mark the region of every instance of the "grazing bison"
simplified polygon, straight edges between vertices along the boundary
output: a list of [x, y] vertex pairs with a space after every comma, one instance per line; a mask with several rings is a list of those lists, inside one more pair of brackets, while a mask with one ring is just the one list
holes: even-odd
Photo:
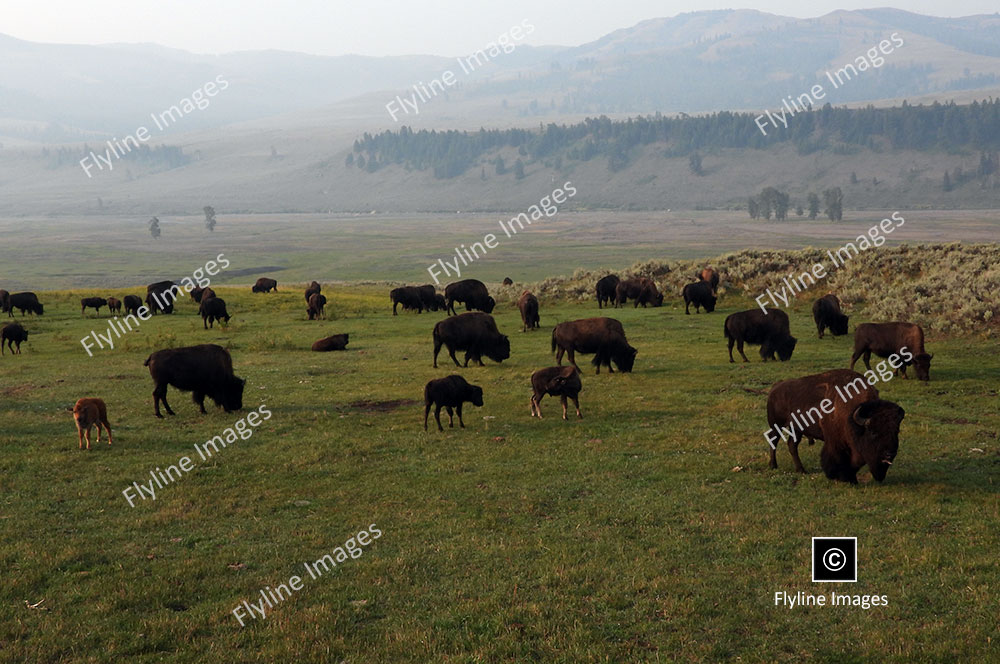
[[462, 407], [465, 402], [469, 402], [478, 407], [483, 406], [483, 392], [481, 387], [470, 384], [460, 375], [451, 375], [446, 377], [429, 381], [426, 385], [424, 390], [425, 410], [424, 430], [427, 431], [427, 422], [432, 403], [435, 407], [435, 417], [439, 431], [443, 431], [440, 419], [440, 412], [442, 407], [446, 408], [449, 418], [449, 427], [453, 427], [453, 407], [457, 412], [461, 428], [465, 428], [462, 416]]
[[397, 315], [397, 305], [402, 305], [404, 310], [416, 310], [420, 314], [425, 308], [430, 309], [427, 303], [427, 298], [421, 287], [411, 286], [405, 286], [393, 289], [390, 293], [390, 297], [393, 305], [393, 316]]
[[305, 291], [305, 299], [307, 303], [313, 294], [317, 294], [321, 292], [321, 287], [319, 283], [315, 281], [312, 281]]
[[317, 341], [312, 344], [311, 350], [319, 352], [336, 351], [345, 350], [349, 340], [349, 335], [345, 333], [331, 336]]
[[78, 430], [79, 448], [83, 449], [84, 434], [86, 437], [86, 449], [90, 450], [90, 430], [96, 423], [97, 429], [97, 443], [101, 441], [101, 431], [103, 426], [107, 433], [109, 446], [112, 445], [112, 437], [111, 428], [107, 416], [107, 410], [105, 402], [99, 398], [80, 398], [73, 407], [73, 416]]
[[523, 324], [522, 331], [523, 332], [530, 328], [532, 329], [540, 327], [539, 304], [537, 299], [530, 291], [526, 290], [521, 294], [517, 304], [521, 314]]
[[557, 366], [538, 370], [532, 374], [531, 381], [533, 392], [530, 401], [531, 415], [541, 418], [540, 401], [547, 394], [560, 397], [563, 411], [562, 418], [567, 420], [567, 398], [572, 399], [576, 409], [576, 416], [582, 419], [578, 398], [579, 393], [582, 388], [579, 369], [571, 366], [563, 367]]
[[216, 297], [216, 295], [213, 289], [209, 287], [195, 287], [190, 294], [191, 298], [197, 303], [201, 303], [205, 299]]
[[228, 323], [231, 318], [226, 309], [225, 301], [217, 297], [209, 297], [202, 300], [200, 304], [199, 313], [203, 319], [203, 324], [204, 330], [214, 326], [215, 321]]
[[152, 315], [161, 312], [165, 314], [173, 314], [174, 304], [180, 295], [181, 290], [180, 286], [171, 281], [167, 280], [151, 284], [147, 286], [147, 294], [145, 302]]
[[602, 309], [604, 304], [613, 304], [616, 298], [617, 287], [620, 281], [617, 275], [611, 274], [599, 279], [596, 285], [596, 293], [599, 309]]
[[81, 298], [81, 315], [85, 315], [85, 309], [89, 307], [94, 308], [99, 315], [99, 310], [101, 307], [108, 306], [108, 300], [98, 297]]
[[271, 278], [261, 277], [256, 282], [252, 288], [252, 293], [269, 293], [272, 289], [277, 293], [277, 281]]
[[696, 273], [696, 278], [701, 281], [709, 284], [713, 295], [717, 294], [717, 290], [720, 279], [718, 271], [709, 266]]
[[223, 347], [213, 344], [160, 350], [151, 354], [143, 364], [148, 367], [154, 383], [154, 408], [156, 417], [162, 418], [159, 407], [161, 399], [168, 414], [175, 415], [166, 400], [167, 386], [171, 385], [180, 390], [193, 392], [193, 401], [199, 405], [201, 413], [205, 415], [204, 400], [207, 395], [219, 406], [230, 412], [242, 409], [242, 399], [245, 381], [234, 375], [230, 355]]
[[107, 302], [110, 313], [118, 315], [121, 311], [122, 304], [121, 301], [114, 297], [108, 297]]
[[507, 286], [512, 285], [514, 284], [513, 280], [509, 277], [505, 277], [502, 283], [502, 285]]
[[696, 308], [696, 313], [700, 313], [700, 308], [704, 307], [706, 313], [710, 313], [714, 311], [717, 301], [717, 297], [709, 282], [705, 281], [698, 281], [698, 282], [687, 284], [683, 289], [682, 293], [685, 303], [685, 314], [689, 314], [689, 308], [690, 304], [695, 304]]
[[434, 307], [431, 309], [434, 311], [447, 311], [447, 303], [443, 294], [435, 294], [433, 301]]
[[320, 293], [313, 293], [308, 300], [307, 314], [309, 320], [318, 319], [325, 316], [325, 305], [327, 301], [326, 297]]
[[598, 375], [602, 365], [606, 365], [610, 373], [614, 373], [611, 364], [612, 360], [622, 373], [632, 371], [637, 350], [628, 344], [622, 324], [616, 319], [601, 317], [560, 323], [554, 329], [552, 335], [551, 350], [556, 353], [557, 364], [561, 365], [563, 354], [567, 352], [569, 361], [578, 369], [575, 359], [575, 352], [596, 354], [591, 363], [597, 368]]
[[126, 295], [123, 299], [123, 303], [126, 315], [130, 314], [137, 315], [139, 309], [143, 304], [142, 300], [139, 296], [133, 295]]
[[615, 306], [618, 307], [626, 303], [628, 299], [632, 299], [634, 307], [651, 305], [655, 307], [662, 306], [663, 296], [659, 291], [656, 285], [651, 279], [644, 277], [621, 280], [616, 287], [616, 297]]
[[886, 358], [893, 354], [899, 355], [903, 363], [899, 370], [906, 379], [906, 366], [913, 364], [918, 380], [928, 381], [930, 364], [933, 356], [925, 352], [923, 329], [918, 325], [906, 322], [890, 322], [888, 323], [865, 323], [856, 327], [854, 339], [854, 349], [850, 365], [852, 370], [858, 358], [863, 355], [866, 368], [870, 369], [870, 359], [872, 352], [880, 357]]
[[775, 352], [781, 361], [787, 361], [791, 357], [797, 340], [790, 335], [789, 318], [783, 311], [769, 308], [766, 314], [759, 308], [732, 314], [727, 317], [724, 324], [724, 333], [727, 338], [730, 362], [734, 362], [732, 351], [735, 342], [744, 362], [749, 361], [743, 350], [744, 343], [761, 344], [760, 354], [763, 360], [775, 359]]
[[447, 318], [437, 323], [433, 329], [434, 359], [433, 367], [437, 368], [437, 358], [442, 345], [446, 346], [449, 354], [455, 365], [460, 366], [454, 351], [465, 351], [465, 366], [467, 367], [470, 359], [476, 361], [480, 366], [484, 366], [482, 359], [483, 354], [498, 363], [510, 358], [510, 345], [508, 337], [500, 333], [492, 316], [484, 313], [470, 312]]
[[488, 314], [492, 313], [495, 306], [495, 300], [490, 296], [484, 283], [473, 278], [446, 285], [445, 295], [447, 310], [450, 314], [456, 314], [454, 302], [464, 303], [467, 311], [478, 310]]
[[829, 328], [833, 336], [840, 336], [848, 333], [848, 316], [842, 313], [839, 300], [836, 295], [830, 293], [816, 300], [812, 308], [814, 319], [820, 340], [824, 337], [825, 328]]
[[13, 309], [20, 309], [22, 316], [27, 312], [39, 315], [43, 315], [44, 307], [39, 301], [36, 294], [32, 292], [20, 292], [9, 295], [9, 300], [8, 313], [9, 317], [13, 317]]
[[4, 353], [4, 344], [11, 350], [12, 354], [20, 354], [20, 343], [28, 340], [28, 333], [19, 323], [8, 323], [0, 331], [0, 354]]
[[423, 309], [430, 311], [437, 311], [445, 308], [439, 305], [439, 297], [442, 304], [445, 300], [437, 294], [435, 287], [431, 284], [426, 284], [421, 286], [417, 287], [422, 301]]
[[10, 308], [10, 293], [6, 290], [0, 289], [0, 313], [7, 313]]

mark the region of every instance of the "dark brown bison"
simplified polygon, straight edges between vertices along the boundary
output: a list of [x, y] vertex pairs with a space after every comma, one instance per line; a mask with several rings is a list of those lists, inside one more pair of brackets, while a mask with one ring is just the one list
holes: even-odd
[[690, 304], [695, 304], [696, 308], [696, 313], [700, 313], [700, 308], [704, 307], [706, 313], [710, 313], [714, 311], [717, 303], [717, 297], [709, 282], [705, 281], [700, 281], [688, 284], [683, 289], [682, 293], [685, 303], [685, 314], [689, 314], [689, 308]]
[[438, 295], [433, 284], [426, 284], [418, 287], [423, 305], [423, 309], [430, 311], [444, 310], [444, 306], [439, 306], [439, 303], [444, 303], [444, 297]]
[[162, 418], [159, 407], [161, 400], [168, 414], [175, 415], [166, 400], [167, 386], [172, 385], [179, 390], [193, 392], [193, 401], [199, 405], [201, 413], [205, 415], [204, 400], [207, 395], [228, 413], [242, 409], [242, 399], [245, 381], [234, 375], [230, 355], [223, 347], [213, 344], [195, 346], [160, 350], [151, 354], [143, 364], [148, 367], [154, 383], [154, 408], [156, 416]]
[[662, 306], [663, 298], [656, 285], [651, 279], [644, 277], [623, 280], [617, 284], [615, 306], [620, 307], [629, 300], [633, 299], [633, 306], [637, 307], [641, 304], [644, 308], [648, 305], [656, 307]]
[[492, 313], [495, 306], [495, 300], [489, 294], [487, 288], [483, 282], [473, 279], [462, 280], [447, 285], [445, 291], [446, 306], [449, 313], [453, 315], [457, 313], [454, 307], [455, 302], [464, 303], [467, 311], [478, 310], [488, 314]]
[[217, 297], [211, 297], [207, 298], [203, 298], [200, 304], [199, 313], [203, 319], [203, 328], [207, 329], [214, 326], [215, 321], [228, 323], [231, 318], [227, 311], [225, 301]]
[[345, 350], [349, 340], [349, 335], [345, 333], [330, 336], [319, 340], [313, 343], [311, 349], [313, 351], [321, 352]]
[[616, 297], [617, 287], [620, 281], [617, 275], [612, 274], [601, 278], [596, 285], [596, 293], [599, 309], [602, 309], [604, 304], [614, 304]]
[[561, 365], [564, 352], [568, 354], [569, 361], [578, 369], [575, 359], [575, 353], [596, 354], [591, 363], [597, 368], [598, 375], [602, 365], [606, 365], [610, 373], [614, 373], [611, 364], [612, 360], [622, 373], [632, 371], [637, 350], [628, 344], [622, 324], [616, 319], [601, 317], [560, 323], [553, 329], [551, 345], [551, 350], [556, 353], [557, 364]]
[[812, 309], [815, 323], [817, 327], [819, 338], [823, 339], [825, 329], [829, 328], [833, 336], [840, 336], [848, 333], [848, 316], [842, 313], [839, 300], [836, 295], [830, 293], [816, 300], [813, 305]]
[[6, 290], [0, 289], [0, 313], [7, 313], [10, 308], [10, 293]]
[[858, 358], [863, 355], [866, 368], [870, 369], [870, 359], [872, 352], [880, 357], [886, 358], [896, 353], [902, 360], [901, 372], [903, 377], [907, 378], [906, 367], [912, 363], [919, 380], [928, 381], [930, 364], [933, 355], [925, 353], [923, 329], [918, 325], [906, 322], [890, 322], [888, 323], [867, 323], [856, 326], [854, 340], [854, 349], [850, 365], [852, 370]]
[[514, 284], [513, 280], [509, 277], [505, 277], [502, 283], [502, 285], [507, 286], [512, 285]]
[[272, 290], [277, 291], [277, 281], [271, 278], [260, 277], [252, 287], [252, 293], [268, 293]]
[[122, 306], [121, 301], [114, 297], [108, 297], [107, 302], [110, 313], [115, 314], [120, 314]]
[[447, 303], [443, 294], [435, 294], [433, 301], [434, 306], [432, 310], [435, 311], [447, 311]]
[[307, 304], [312, 294], [321, 293], [321, 287], [319, 283], [315, 281], [312, 281], [305, 291], [305, 299]]
[[325, 316], [325, 305], [327, 301], [326, 297], [320, 293], [313, 293], [308, 300], [307, 314], [309, 320], [318, 319]]
[[85, 315], [85, 308], [94, 308], [99, 316], [99, 310], [101, 307], [108, 306], [108, 299], [97, 297], [81, 298], [81, 315]]
[[174, 304], [179, 297], [182, 289], [180, 285], [168, 280], [151, 284], [147, 286], [147, 294], [145, 302], [149, 310], [152, 314], [160, 313], [169, 314], [173, 314]]
[[5, 325], [0, 332], [0, 354], [3, 354], [4, 344], [15, 354], [20, 354], [20, 343], [28, 340], [28, 333], [19, 323], [10, 323]]
[[759, 308], [732, 314], [727, 317], [724, 324], [724, 333], [727, 338], [730, 362], [734, 362], [732, 353], [734, 342], [745, 363], [749, 361], [743, 350], [744, 343], [761, 344], [760, 355], [764, 361], [777, 358], [784, 362], [790, 359], [797, 341], [790, 333], [789, 318], [783, 311], [769, 308], [766, 314]]
[[440, 412], [442, 407], [446, 408], [449, 418], [449, 427], [453, 427], [453, 408], [457, 411], [460, 427], [464, 428], [464, 422], [462, 418], [462, 408], [464, 403], [468, 402], [478, 407], [483, 406], [483, 392], [481, 387], [470, 384], [460, 375], [451, 375], [446, 377], [429, 381], [426, 385], [424, 390], [425, 410], [424, 430], [427, 431], [427, 421], [431, 406], [435, 405], [435, 417], [439, 431], [443, 431], [440, 419]]
[[576, 409], [576, 416], [582, 419], [578, 398], [579, 393], [582, 388], [579, 369], [574, 366], [557, 366], [538, 370], [532, 374], [531, 381], [533, 392], [530, 402], [532, 416], [537, 415], [541, 419], [540, 401], [547, 394], [560, 397], [562, 406], [562, 419], [567, 420], [567, 398], [572, 399]]
[[539, 306], [537, 298], [529, 291], [525, 290], [521, 295], [517, 304], [521, 314], [523, 326], [521, 331], [523, 332], [530, 328], [532, 329], [540, 327]]
[[13, 309], [20, 309], [22, 316], [27, 312], [39, 315], [43, 315], [44, 307], [39, 301], [36, 294], [32, 292], [20, 292], [9, 295], [9, 300], [8, 313], [9, 317], [13, 317]]
[[126, 295], [123, 299], [123, 303], [126, 315], [130, 314], [137, 315], [139, 309], [143, 304], [142, 300], [139, 296], [133, 295]]
[[709, 284], [713, 295], [717, 294], [717, 291], [720, 279], [718, 271], [709, 266], [696, 273], [696, 278], [701, 281]]
[[483, 354], [498, 363], [510, 358], [510, 345], [508, 337], [500, 333], [492, 316], [484, 313], [470, 312], [447, 318], [437, 323], [433, 330], [434, 356], [433, 366], [437, 368], [437, 358], [442, 345], [447, 347], [448, 353], [455, 365], [460, 366], [454, 352], [465, 351], [465, 366], [467, 367], [470, 359], [476, 361], [480, 366], [484, 366], [482, 359]]
[[393, 289], [390, 293], [393, 309], [393, 316], [397, 315], [397, 305], [402, 305], [403, 310], [416, 310], [419, 314], [425, 309], [430, 309], [425, 294], [420, 290], [424, 287], [408, 286], [404, 286]]
[[209, 287], [195, 287], [190, 293], [191, 298], [197, 303], [201, 303], [205, 299], [212, 297], [217, 297], [213, 289]]

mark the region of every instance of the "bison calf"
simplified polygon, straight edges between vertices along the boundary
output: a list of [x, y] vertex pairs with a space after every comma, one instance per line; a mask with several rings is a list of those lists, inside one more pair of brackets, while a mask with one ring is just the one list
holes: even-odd
[[111, 314], [120, 314], [122, 305], [121, 301], [113, 297], [108, 297], [107, 300], [107, 305]]
[[107, 418], [107, 411], [105, 402], [99, 398], [81, 398], [76, 403], [73, 409], [73, 415], [78, 430], [79, 444], [79, 449], [83, 449], [84, 436], [86, 436], [86, 449], [89, 450], [91, 441], [90, 436], [91, 429], [96, 423], [97, 429], [97, 442], [100, 443], [102, 426], [107, 432], [109, 446], [112, 445], [112, 437], [111, 428]]
[[579, 406], [578, 395], [582, 388], [580, 372], [576, 367], [570, 366], [565, 367], [557, 366], [538, 370], [532, 374], [531, 379], [533, 394], [530, 400], [531, 415], [541, 419], [540, 400], [547, 394], [560, 397], [562, 406], [562, 419], [567, 420], [567, 398], [572, 399], [576, 409], [577, 417], [583, 419]]
[[528, 329], [534, 329], [540, 327], [539, 306], [537, 298], [529, 291], [525, 290], [521, 295], [517, 304], [521, 314], [523, 326], [522, 333]]
[[424, 428], [426, 432], [428, 416], [433, 403], [435, 407], [435, 418], [440, 431], [444, 431], [440, 419], [440, 412], [442, 407], [446, 408], [449, 418], [449, 427], [453, 427], [453, 407], [457, 412], [461, 428], [465, 428], [462, 416], [462, 407], [465, 402], [469, 402], [478, 407], [483, 406], [483, 392], [481, 387], [469, 384], [461, 375], [451, 375], [446, 377], [429, 381], [426, 385], [424, 390], [425, 410]]
[[20, 343], [28, 340], [28, 333], [19, 323], [11, 323], [4, 326], [0, 332], [0, 354], [4, 353], [4, 343], [13, 353], [20, 354]]
[[312, 344], [311, 350], [320, 352], [345, 350], [349, 339], [349, 334], [337, 334], [317, 341]]

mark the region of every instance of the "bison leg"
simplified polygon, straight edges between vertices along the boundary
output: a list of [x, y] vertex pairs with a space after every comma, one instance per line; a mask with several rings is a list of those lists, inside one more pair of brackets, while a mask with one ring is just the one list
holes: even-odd
[[441, 423], [440, 417], [440, 413], [442, 406], [439, 404], [435, 404], [435, 417], [439, 430], [439, 431], [443, 432], [443, 427]]
[[571, 348], [567, 350], [567, 356], [570, 363], [578, 370], [580, 369], [575, 360], [575, 350]]
[[[112, 434], [110, 424], [106, 418], [102, 418], [101, 422], [102, 422], [107, 434], [108, 438], [108, 442], [109, 446], [112, 445]], [[97, 434], [99, 434], [98, 439], [98, 443], [100, 439], [100, 428]]]
[[[744, 362], [750, 362], [744, 352], [744, 343], [741, 338], [737, 343], [737, 349], [742, 358]], [[730, 357], [731, 355], [731, 348], [732, 342], [730, 342]]]
[[444, 407], [446, 408], [449, 418], [449, 427], [453, 429], [453, 421], [454, 417], [453, 408], [449, 405]]
[[870, 370], [871, 368], [870, 363], [871, 353], [871, 349], [865, 349], [863, 360], [867, 369]]
[[540, 402], [544, 395], [544, 393], [540, 395], [537, 392], [532, 395], [531, 400], [532, 416], [536, 416], [536, 412], [539, 419], [543, 419], [542, 418], [540, 407]]
[[159, 403], [161, 400], [168, 414], [173, 415], [175, 414], [170, 407], [167, 401], [166, 395], [167, 391], [167, 383], [159, 383], [155, 385], [153, 393], [155, 414], [157, 418], [162, 418], [159, 408]]
[[200, 410], [201, 414], [207, 414], [204, 406], [205, 394], [198, 392], [193, 392], [193, 401], [199, 405]]
[[573, 396], [569, 398], [571, 398], [573, 402], [575, 407], [576, 413], [578, 419], [582, 419], [582, 414], [580, 410], [578, 398], [577, 396]]
[[83, 444], [83, 437], [84, 431], [82, 427], [78, 421], [77, 423], [79, 442], [79, 449], [83, 449], [84, 445]]
[[437, 368], [437, 360], [439, 352], [442, 346], [442, 341], [435, 336], [434, 341], [433, 366], [435, 368]]
[[735, 341], [732, 337], [728, 337], [728, 345], [729, 359], [730, 363], [734, 363], [733, 353], [733, 349]]
[[456, 410], [460, 424], [461, 429], [462, 428], [466, 428], [464, 426], [464, 422], [462, 416], [462, 403], [460, 403], [456, 408]]
[[796, 471], [802, 473], [808, 472], [804, 468], [798, 454], [798, 445], [802, 438], [793, 436], [788, 441], [788, 445], [789, 451], [794, 463]]
[[393, 304], [393, 310], [392, 308], [393, 314], [391, 315], [396, 316], [397, 314], [397, 306], [398, 302], [394, 301]]
[[568, 419], [567, 414], [568, 407], [567, 400], [567, 396], [563, 395], [561, 396], [562, 414], [562, 419], [566, 420]]
[[853, 353], [850, 362], [849, 369], [853, 370], [856, 362], [860, 358], [864, 351], [861, 349], [856, 349]]
[[86, 436], [86, 449], [90, 451], [91, 445], [91, 426], [93, 425], [88, 425], [86, 429], [85, 438]]
[[431, 406], [431, 401], [425, 401], [425, 405], [424, 428], [425, 432], [427, 429], [427, 423], [430, 410]]
[[556, 350], [556, 357], [557, 365], [561, 366], [562, 359], [564, 354], [565, 350], [561, 345]]

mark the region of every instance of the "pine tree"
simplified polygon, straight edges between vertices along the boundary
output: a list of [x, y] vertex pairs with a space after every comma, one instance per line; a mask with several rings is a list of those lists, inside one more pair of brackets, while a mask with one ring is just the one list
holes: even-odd
[[161, 234], [161, 231], [158, 218], [154, 216], [148, 223], [149, 229], [151, 234], [154, 239], [159, 238]]
[[521, 160], [517, 159], [514, 165], [514, 172], [515, 178], [519, 180], [525, 178], [524, 166]]
[[820, 200], [818, 195], [810, 192], [807, 197], [807, 203], [809, 212], [808, 217], [811, 220], [815, 220], [819, 214], [820, 206]]
[[949, 173], [945, 170], [943, 178], [943, 190], [946, 192], [950, 192], [953, 188]]
[[216, 224], [216, 213], [213, 206], [205, 206], [203, 210], [205, 217], [205, 226], [210, 232], [214, 231]]

